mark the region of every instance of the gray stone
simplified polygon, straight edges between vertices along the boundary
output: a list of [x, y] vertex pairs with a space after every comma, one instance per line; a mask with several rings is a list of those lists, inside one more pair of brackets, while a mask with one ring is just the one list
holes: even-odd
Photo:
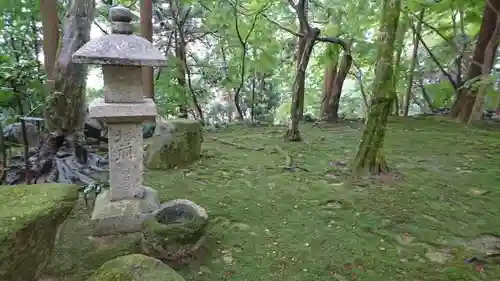
[[142, 233], [141, 246], [143, 253], [161, 260], [168, 261], [181, 261], [196, 252], [202, 245], [205, 239], [205, 233], [208, 222], [208, 215], [205, 209], [191, 201], [184, 199], [177, 199], [162, 204], [160, 208], [154, 214], [144, 221], [144, 228]]
[[151, 188], [145, 187], [144, 188], [143, 198], [128, 199], [112, 201], [111, 198], [111, 193], [109, 190], [105, 190], [97, 196], [95, 202], [91, 220], [94, 236], [100, 236], [111, 235], [119, 233], [127, 233], [140, 232], [142, 229], [142, 225], [145, 220], [153, 215], [153, 211], [157, 210], [159, 206], [159, 200], [157, 191]]
[[[21, 122], [10, 124], [3, 129], [3, 136], [5, 141], [11, 142], [23, 145], [22, 126]], [[35, 147], [39, 145], [41, 136], [37, 126], [29, 122], [25, 122], [26, 133], [27, 137], [27, 142], [29, 147]]]
[[88, 281], [184, 281], [184, 279], [171, 268], [167, 265], [156, 259], [138, 254], [132, 254], [130, 255], [122, 256], [104, 263], [93, 275]]
[[147, 142], [144, 159], [144, 164], [148, 169], [165, 170], [177, 167], [182, 167], [190, 164], [200, 159], [203, 137], [203, 130], [201, 125], [198, 121], [194, 120], [179, 119], [173, 120], [164, 120], [158, 119], [156, 125], [156, 129], [154, 135]]
[[112, 22], [111, 25], [111, 32], [114, 34], [126, 34], [128, 35], [133, 33], [135, 28], [133, 25], [133, 24], [126, 22]]
[[111, 22], [131, 22], [133, 18], [133, 14], [132, 14], [131, 10], [121, 5], [116, 5], [118, 6], [111, 7], [109, 10], [109, 18]]

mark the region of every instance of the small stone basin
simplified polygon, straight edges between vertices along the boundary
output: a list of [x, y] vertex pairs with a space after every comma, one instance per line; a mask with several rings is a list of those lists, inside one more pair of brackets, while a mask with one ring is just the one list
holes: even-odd
[[205, 209], [191, 201], [184, 199], [176, 199], [162, 204], [159, 209], [154, 212], [152, 216], [145, 220], [142, 234], [141, 247], [143, 254], [150, 256], [163, 261], [182, 261], [195, 253], [202, 245], [205, 239], [205, 233], [208, 222], [208, 215]]

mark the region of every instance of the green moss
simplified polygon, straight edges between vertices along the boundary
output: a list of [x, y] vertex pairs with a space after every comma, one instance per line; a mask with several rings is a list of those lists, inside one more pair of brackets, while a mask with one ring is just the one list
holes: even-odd
[[113, 260], [109, 261], [102, 265], [88, 281], [184, 281], [184, 279], [168, 266], [160, 261], [140, 254], [132, 254], [125, 256], [119, 257]]
[[[485, 233], [500, 234], [498, 215], [500, 211], [500, 152], [500, 131], [498, 127], [485, 129], [469, 126], [461, 126], [453, 122], [389, 117], [383, 151], [388, 163], [398, 174], [395, 180], [391, 178], [364, 179], [349, 186], [343, 185], [351, 170], [348, 163], [354, 159], [362, 132], [362, 124], [344, 123], [322, 129], [314, 128], [309, 124], [300, 125], [305, 141], [300, 143], [283, 142], [281, 127], [236, 126], [210, 133], [203, 144], [205, 157], [188, 168], [165, 171], [145, 171], [145, 185], [156, 188], [163, 199], [186, 198], [199, 203], [210, 212], [210, 221], [203, 250], [196, 254], [196, 260], [178, 271], [187, 280], [275, 281], [332, 280], [352, 280], [355, 276], [357, 281], [417, 280], [440, 281], [459, 280], [498, 280], [500, 269], [493, 261], [484, 266], [484, 274], [478, 273], [473, 264], [464, 263], [464, 259], [478, 255], [462, 245]], [[137, 250], [135, 237], [114, 236], [104, 248], [98, 240], [90, 240], [89, 213], [83, 208], [65, 225], [50, 274], [55, 280], [84, 281], [106, 261]], [[453, 260], [445, 264], [433, 263], [425, 255], [429, 250], [435, 251], [452, 248]], [[277, 145], [292, 157], [294, 163], [308, 170], [284, 171], [284, 157], [274, 152]], [[239, 144], [247, 148], [232, 147], [221, 140]]]
[[63, 184], [43, 184], [39, 185], [15, 186], [0, 186], [0, 261], [0, 280], [19, 281], [35, 280], [42, 270], [50, 260], [59, 225], [68, 217], [78, 197], [77, 186]]
[[185, 166], [192, 163], [200, 158], [202, 139], [202, 127], [199, 121], [193, 120], [180, 119], [176, 120], [168, 120], [168, 126], [172, 128], [168, 132], [164, 132], [160, 135], [153, 136], [146, 147], [145, 160], [145, 166], [150, 169], [168, 169]]
[[65, 184], [40, 184], [38, 185], [14, 186], [0, 186], [0, 241], [2, 241], [27, 225], [35, 222], [41, 216], [49, 216], [62, 207], [72, 206], [78, 197], [78, 192], [76, 186]]

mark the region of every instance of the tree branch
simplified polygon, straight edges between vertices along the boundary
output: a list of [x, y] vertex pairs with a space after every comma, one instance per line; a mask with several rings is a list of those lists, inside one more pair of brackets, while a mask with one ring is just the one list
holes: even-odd
[[360, 86], [360, 91], [362, 95], [365, 111], [365, 115], [367, 112], [369, 107], [368, 98], [364, 89], [363, 80], [363, 73], [361, 69], [354, 59], [353, 58], [352, 63], [357, 70], [357, 74], [355, 75], [354, 75], [357, 79]]
[[442, 73], [442, 74], [446, 76], [449, 81], [454, 89], [454, 90], [458, 90], [458, 87], [452, 76], [447, 72], [437, 58], [430, 49], [426, 43], [423, 39], [420, 33], [417, 32], [415, 26], [412, 22], [411, 27], [411, 28], [414, 33], [418, 38], [418, 39], [426, 50], [431, 58], [435, 63]]
[[337, 44], [341, 46], [344, 52], [348, 53], [350, 56], [350, 49], [349, 47], [350, 43], [343, 40], [337, 37], [317, 37], [317, 41], [325, 42], [335, 44]]
[[[318, 41], [336, 44], [339, 44], [345, 52], [349, 52], [350, 54], [349, 43], [337, 37], [323, 37], [319, 36], [316, 40]], [[262, 14], [263, 17], [270, 22], [275, 25], [279, 28], [295, 36], [300, 37], [304, 37], [304, 34], [300, 32], [296, 32], [288, 28], [283, 26], [279, 23], [275, 21], [268, 16], [264, 14]]]
[[299, 0], [299, 1], [296, 7], [296, 11], [300, 26], [301, 31], [304, 32], [308, 32], [312, 29], [308, 21], [307, 14], [307, 5], [306, 5], [308, 0]]
[[105, 29], [100, 26], [100, 23], [99, 25], [95, 19], [93, 22], [94, 26], [95, 25], [100, 29], [103, 34], [108, 35], [108, 33]]
[[269, 18], [267, 15], [263, 14], [263, 17], [267, 20], [275, 25], [279, 28], [295, 36], [300, 37], [304, 37], [304, 35], [302, 33], [296, 32], [288, 28], [283, 26], [279, 23]]
[[425, 26], [430, 29], [434, 32], [446, 42], [453, 50], [458, 52], [457, 46], [456, 45], [453, 41], [448, 38], [442, 33], [434, 27], [425, 21], [420, 21], [419, 15], [416, 14], [408, 10], [405, 10], [406, 13], [410, 15], [415, 19], [418, 21], [419, 21]]

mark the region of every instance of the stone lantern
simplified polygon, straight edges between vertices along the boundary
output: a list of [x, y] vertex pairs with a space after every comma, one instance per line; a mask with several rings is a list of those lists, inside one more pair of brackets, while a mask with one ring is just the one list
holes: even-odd
[[148, 41], [141, 37], [133, 35], [132, 14], [130, 10], [122, 6], [116, 6], [109, 9], [112, 33], [90, 41], [72, 55], [73, 63], [92, 64], [102, 65], [104, 84], [104, 98], [93, 102], [89, 107], [89, 117], [104, 121], [108, 125], [109, 167], [109, 178], [110, 188], [99, 194], [96, 198], [92, 215], [93, 232], [95, 236], [109, 235], [121, 233], [137, 232], [141, 230], [143, 221], [152, 212], [158, 209], [159, 203], [157, 192], [153, 189], [143, 186], [143, 149], [142, 122], [156, 118], [156, 105], [152, 99], [144, 99], [142, 90], [141, 71], [141, 66], [164, 66], [166, 62], [165, 56]]

